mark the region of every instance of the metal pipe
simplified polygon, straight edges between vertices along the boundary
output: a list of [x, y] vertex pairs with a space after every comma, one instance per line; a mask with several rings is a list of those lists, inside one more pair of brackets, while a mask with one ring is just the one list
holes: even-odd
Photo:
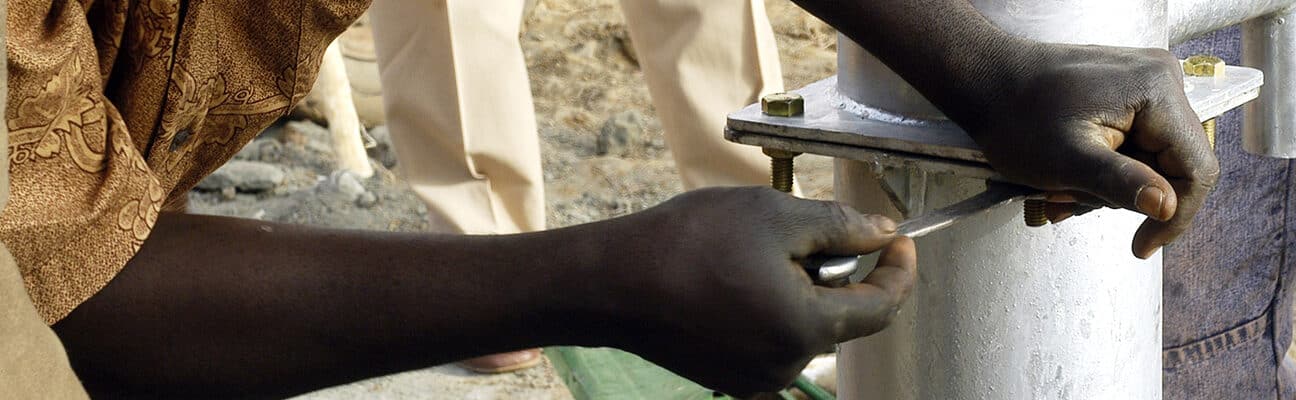
[[1257, 155], [1284, 158], [1296, 158], [1296, 111], [1296, 67], [1296, 7], [1285, 10], [1246, 22], [1243, 26], [1242, 64], [1258, 68], [1265, 73], [1266, 86], [1261, 89], [1259, 98], [1245, 106], [1245, 118], [1243, 126], [1243, 146], [1246, 151]]
[[[1120, 46], [1166, 48], [1168, 43], [1167, 12], [1166, 0], [1137, 0], [1133, 1], [1111, 0], [1066, 0], [1052, 1], [1041, 4], [1035, 0], [973, 0], [974, 6], [990, 20], [1009, 33], [1046, 42], [1080, 44], [1100, 44]], [[857, 44], [839, 34], [838, 89], [840, 93], [868, 108], [884, 111], [901, 119], [946, 119], [939, 111], [895, 73]]]
[[[879, 334], [843, 344], [839, 353], [839, 394], [842, 399], [1125, 398], [1157, 399], [1161, 396], [1160, 345], [1161, 260], [1158, 256], [1144, 262], [1129, 255], [1128, 244], [1142, 217], [1128, 211], [1106, 210], [1041, 228], [1025, 228], [1020, 207], [1004, 207], [918, 240], [920, 279], [892, 326]], [[1165, 48], [1169, 41], [1166, 0], [971, 0], [973, 6], [1006, 31], [1041, 41]], [[840, 40], [838, 91], [859, 103], [905, 118], [939, 118], [933, 107], [882, 64], [849, 40]], [[871, 164], [837, 159], [834, 183], [838, 199], [861, 210], [901, 217], [884, 192]], [[928, 207], [943, 207], [985, 190], [984, 181], [947, 174], [929, 173], [923, 202]], [[904, 174], [894, 169], [883, 174]]]
[[[1099, 210], [1061, 224], [1032, 229], [1023, 226], [1021, 207], [1001, 207], [917, 240], [920, 278], [890, 327], [880, 333], [843, 344], [838, 352], [838, 394], [840, 399], [1159, 399], [1161, 395], [1161, 256], [1142, 262], [1129, 255], [1129, 240], [1142, 219], [1120, 210]], [[872, 176], [872, 166], [861, 162], [837, 159], [835, 175], [836, 198], [863, 211], [899, 216]], [[979, 182], [951, 175], [932, 175], [928, 202], [944, 202], [973, 195], [985, 188]]]
[[1198, 35], [1274, 13], [1291, 5], [1296, 4], [1296, 0], [1169, 0], [1169, 40], [1171, 44], [1179, 44]]

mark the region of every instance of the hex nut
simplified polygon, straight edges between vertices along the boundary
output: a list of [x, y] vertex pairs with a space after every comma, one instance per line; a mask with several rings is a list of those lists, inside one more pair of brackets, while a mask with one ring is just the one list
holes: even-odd
[[776, 93], [762, 97], [761, 101], [762, 111], [765, 115], [784, 117], [792, 117], [801, 115], [804, 111], [804, 99], [799, 95], [795, 93]]
[[1206, 55], [1194, 55], [1183, 61], [1183, 70], [1186, 76], [1201, 77], [1212, 77], [1219, 78], [1224, 77], [1225, 71], [1225, 62], [1218, 57]]
[[790, 158], [794, 158], [802, 153], [772, 148], [764, 147], [763, 146], [762, 150], [764, 154], [772, 158], [779, 159]]

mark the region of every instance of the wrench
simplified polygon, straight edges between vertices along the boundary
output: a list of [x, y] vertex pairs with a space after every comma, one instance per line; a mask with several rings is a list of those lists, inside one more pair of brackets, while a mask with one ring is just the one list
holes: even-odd
[[[978, 215], [1003, 205], [1042, 193], [1038, 190], [1022, 186], [991, 181], [987, 183], [986, 191], [967, 199], [949, 206], [926, 213], [920, 216], [903, 221], [897, 227], [898, 234], [916, 238], [949, 227], [970, 217]], [[859, 270], [859, 256], [814, 255], [807, 258], [802, 264], [807, 273], [818, 285], [839, 286], [846, 284], [849, 276]]]

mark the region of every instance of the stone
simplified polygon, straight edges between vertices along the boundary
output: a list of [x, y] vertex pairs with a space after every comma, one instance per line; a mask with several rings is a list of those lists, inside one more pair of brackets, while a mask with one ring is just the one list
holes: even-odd
[[340, 171], [334, 175], [334, 185], [338, 192], [347, 196], [351, 199], [355, 199], [366, 192], [366, 190], [358, 177], [351, 173], [346, 171]]
[[273, 162], [282, 160], [282, 146], [278, 141], [274, 140], [259, 139], [248, 143], [232, 158], [236, 160]]
[[624, 157], [637, 151], [646, 144], [643, 119], [638, 112], [632, 110], [619, 113], [608, 119], [602, 126], [597, 142], [597, 155], [608, 155]]
[[215, 191], [222, 190], [228, 187], [233, 187], [242, 192], [257, 192], [273, 189], [283, 182], [285, 178], [285, 173], [281, 168], [275, 165], [256, 161], [232, 160], [221, 167], [197, 184], [198, 189]]
[[255, 160], [266, 162], [276, 162], [284, 160], [282, 144], [280, 142], [273, 140], [260, 140], [251, 142], [257, 146], [257, 159]]
[[374, 193], [370, 192], [365, 192], [357, 196], [355, 202], [356, 206], [362, 208], [367, 209], [372, 207], [378, 203], [378, 197]]
[[327, 128], [306, 120], [290, 121], [286, 123], [281, 131], [279, 139], [285, 144], [304, 148], [329, 149], [325, 151], [331, 151], [330, 134]]
[[254, 161], [259, 160], [260, 148], [258, 142], [254, 140], [245, 145], [239, 152], [234, 155], [233, 159], [237, 160]]
[[375, 142], [375, 146], [366, 150], [370, 157], [389, 169], [393, 168], [397, 163], [396, 155], [392, 145], [390, 132], [386, 125], [381, 125], [369, 130], [368, 132]]

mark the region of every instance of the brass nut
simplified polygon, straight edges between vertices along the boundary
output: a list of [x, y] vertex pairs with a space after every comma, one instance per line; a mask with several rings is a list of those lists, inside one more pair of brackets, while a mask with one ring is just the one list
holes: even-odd
[[1186, 76], [1201, 77], [1212, 77], [1219, 78], [1224, 77], [1226, 64], [1223, 60], [1217, 57], [1208, 55], [1194, 55], [1183, 61], [1183, 71]]
[[776, 93], [762, 97], [761, 102], [761, 108], [763, 113], [770, 116], [789, 117], [799, 116], [804, 113], [804, 99], [799, 95], [795, 93]]
[[793, 158], [800, 155], [802, 153], [790, 151], [772, 148], [763, 147], [762, 150], [764, 154], [772, 158]]

